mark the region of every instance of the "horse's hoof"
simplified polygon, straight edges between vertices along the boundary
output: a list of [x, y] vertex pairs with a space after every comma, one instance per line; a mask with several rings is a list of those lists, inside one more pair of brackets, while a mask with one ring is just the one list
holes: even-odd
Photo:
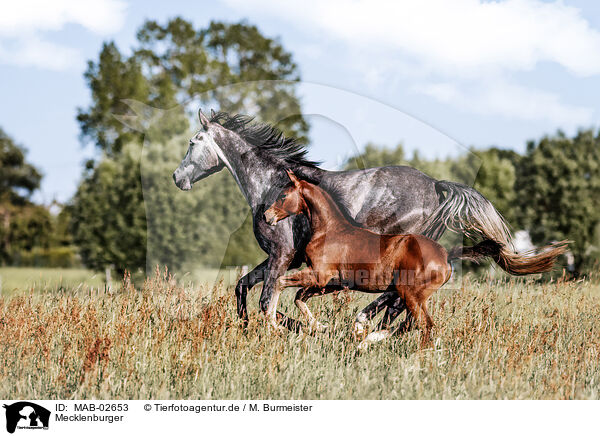
[[325, 324], [323, 324], [317, 321], [314, 326], [314, 330], [319, 333], [321, 333], [326, 332], [329, 328], [329, 326]]
[[361, 345], [364, 343], [370, 344], [371, 343], [379, 342], [387, 338], [392, 334], [389, 330], [379, 330], [381, 331], [376, 331], [369, 334], [366, 337], [361, 343]]
[[365, 339], [360, 342], [357, 348], [360, 351], [366, 351], [368, 348], [370, 344], [370, 342]]
[[353, 335], [355, 340], [360, 340], [360, 341], [364, 340], [366, 335], [366, 331], [363, 324], [359, 322], [355, 322], [354, 324], [353, 331]]

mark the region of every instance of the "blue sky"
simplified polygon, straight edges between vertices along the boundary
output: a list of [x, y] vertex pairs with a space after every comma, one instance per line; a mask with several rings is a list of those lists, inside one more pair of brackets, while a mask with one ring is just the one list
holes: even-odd
[[84, 159], [95, 152], [91, 147], [81, 147], [75, 109], [89, 105], [89, 94], [83, 78], [87, 60], [96, 59], [103, 40], [114, 40], [125, 53], [135, 44], [135, 33], [146, 18], [164, 21], [178, 14], [202, 28], [212, 19], [235, 22], [246, 18], [268, 36], [279, 37], [285, 48], [293, 53], [306, 84], [300, 89], [304, 110], [311, 115], [311, 155], [332, 169], [370, 140], [389, 146], [400, 143], [429, 157], [456, 154], [467, 146], [484, 147], [492, 145], [523, 151], [526, 141], [561, 129], [572, 135], [579, 128], [597, 127], [600, 110], [600, 2], [516, 0], [498, 2], [425, 0], [416, 2], [387, 2], [376, 0], [279, 2], [271, 0], [216, 0], [209, 2], [167, 2], [104, 0], [91, 3], [66, 0], [59, 2], [22, 1], [0, 6], [0, 127], [29, 150], [28, 159], [44, 171], [42, 189], [34, 198], [39, 201], [66, 200], [75, 192]]

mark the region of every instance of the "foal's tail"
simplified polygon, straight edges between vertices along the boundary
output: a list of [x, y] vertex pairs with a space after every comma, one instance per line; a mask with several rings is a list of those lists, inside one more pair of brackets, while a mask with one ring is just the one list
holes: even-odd
[[463, 234], [473, 239], [482, 239], [484, 241], [472, 247], [458, 247], [451, 250], [449, 254], [455, 258], [460, 258], [478, 261], [485, 257], [491, 257], [502, 269], [513, 275], [524, 275], [545, 272], [551, 269], [557, 257], [565, 253], [567, 249], [567, 240], [551, 244], [541, 249], [539, 253], [531, 251], [519, 254], [514, 251], [512, 242], [513, 238], [503, 217], [483, 195], [471, 187], [458, 183], [446, 181], [438, 181], [436, 185], [436, 191], [444, 199], [425, 224], [423, 234], [436, 240], [441, 237], [446, 228]]
[[501, 267], [506, 271], [516, 275], [524, 275], [538, 273], [548, 271], [552, 269], [555, 259], [566, 251], [567, 241], [551, 244], [542, 252], [537, 254], [533, 253], [522, 255], [505, 250], [503, 245], [490, 239], [487, 239], [473, 246], [460, 246], [452, 248], [448, 253], [448, 261], [459, 259], [469, 260], [477, 263], [487, 257], [491, 258]]

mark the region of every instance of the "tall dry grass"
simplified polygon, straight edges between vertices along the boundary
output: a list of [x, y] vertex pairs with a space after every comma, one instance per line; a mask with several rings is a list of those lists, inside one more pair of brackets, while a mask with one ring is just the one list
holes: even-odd
[[[165, 274], [159, 274], [135, 288], [128, 278], [119, 290], [108, 292], [90, 288], [37, 292], [0, 298], [0, 398], [202, 399], [423, 399], [427, 398], [460, 399], [530, 398], [539, 399], [596, 399], [600, 397], [600, 285], [589, 282], [564, 282], [540, 284], [530, 280], [476, 282], [465, 280], [461, 289], [441, 289], [432, 299], [430, 306], [436, 324], [433, 348], [420, 349], [417, 331], [375, 345], [365, 352], [358, 352], [350, 330], [354, 314], [374, 296], [350, 293], [312, 299], [310, 304], [318, 318], [330, 324], [330, 332], [312, 337], [292, 334], [283, 337], [271, 336], [258, 315], [252, 316], [248, 332], [239, 328], [232, 289], [223, 287], [181, 288]], [[296, 315], [289, 290], [280, 308]]]

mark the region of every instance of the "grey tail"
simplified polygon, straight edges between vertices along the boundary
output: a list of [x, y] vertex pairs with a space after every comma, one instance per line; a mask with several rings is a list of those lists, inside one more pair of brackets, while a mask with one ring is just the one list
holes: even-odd
[[[511, 275], [524, 275], [538, 273], [551, 270], [557, 257], [565, 253], [567, 249], [567, 241], [561, 241], [542, 248], [540, 252], [516, 253], [512, 242], [513, 237], [505, 220], [492, 204], [480, 193], [471, 187], [458, 183], [446, 181], [437, 181], [436, 190], [443, 200], [424, 225], [423, 234], [437, 241], [447, 229], [460, 233], [474, 240], [483, 240], [483, 242], [472, 247], [461, 247], [463, 255], [458, 257], [477, 261], [484, 257], [490, 257], [503, 269]], [[450, 250], [456, 255], [458, 248]]]

